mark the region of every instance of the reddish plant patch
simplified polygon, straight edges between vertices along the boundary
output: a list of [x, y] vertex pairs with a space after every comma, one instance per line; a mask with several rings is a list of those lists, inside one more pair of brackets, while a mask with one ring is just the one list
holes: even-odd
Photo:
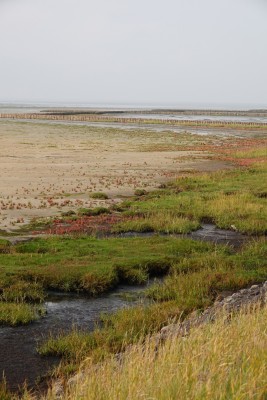
[[49, 227], [41, 231], [36, 231], [32, 234], [53, 234], [60, 235], [76, 233], [102, 233], [106, 233], [110, 231], [112, 226], [117, 223], [121, 221], [124, 217], [114, 214], [108, 214], [110, 215], [88, 216], [82, 216], [75, 220], [69, 219], [59, 219], [61, 218], [54, 219]]
[[248, 166], [256, 162], [260, 162], [266, 160], [266, 157], [255, 157], [257, 158], [249, 157], [235, 157], [236, 152], [247, 152], [251, 150], [259, 150], [267, 147], [267, 139], [259, 139], [255, 138], [245, 139], [241, 139], [232, 138], [220, 144], [210, 144], [192, 147], [192, 149], [188, 148], [186, 150], [207, 151], [213, 154], [213, 158], [231, 162], [236, 164], [240, 166]]

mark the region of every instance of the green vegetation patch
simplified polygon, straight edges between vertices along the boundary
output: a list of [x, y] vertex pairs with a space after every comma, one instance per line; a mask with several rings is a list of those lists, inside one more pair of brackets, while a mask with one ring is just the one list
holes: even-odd
[[36, 320], [42, 315], [43, 315], [44, 311], [42, 308], [23, 303], [18, 303], [0, 302], [0, 324], [14, 326], [27, 324]]
[[185, 217], [180, 217], [171, 212], [162, 214], [155, 212], [156, 213], [150, 212], [152, 213], [147, 213], [143, 216], [137, 218], [133, 218], [119, 223], [114, 227], [113, 232], [127, 232], [131, 231], [138, 232], [154, 232], [172, 234], [184, 234], [199, 229], [202, 225], [196, 220], [190, 220]]
[[12, 280], [7, 279], [5, 283], [1, 285], [0, 294], [0, 301], [4, 302], [27, 303], [41, 303], [45, 300], [45, 295], [43, 287], [39, 284], [35, 282], [17, 281], [12, 282]]
[[162, 270], [166, 268], [166, 261], [168, 266], [181, 257], [188, 256], [196, 251], [203, 252], [211, 251], [212, 245], [205, 243], [195, 242], [190, 240], [156, 236], [148, 238], [116, 238], [98, 239], [86, 236], [87, 237], [53, 237], [45, 239], [38, 239], [14, 246], [11, 254], [0, 254], [0, 289], [5, 287], [16, 280], [38, 284], [45, 289], [54, 289], [68, 291], [81, 291], [93, 296], [98, 295], [113, 288], [121, 281], [128, 283], [143, 282], [151, 275], [162, 274]]
[[131, 215], [132, 220], [117, 224], [114, 229], [121, 232], [128, 230], [165, 232], [170, 233], [185, 233], [198, 228], [200, 223], [204, 221], [214, 222], [219, 228], [236, 230], [243, 233], [260, 235], [267, 233], [267, 208], [266, 197], [267, 163], [259, 163], [248, 169], [240, 169], [209, 174], [199, 174], [179, 178], [171, 184], [167, 190], [157, 191], [130, 202], [123, 204], [127, 215]]

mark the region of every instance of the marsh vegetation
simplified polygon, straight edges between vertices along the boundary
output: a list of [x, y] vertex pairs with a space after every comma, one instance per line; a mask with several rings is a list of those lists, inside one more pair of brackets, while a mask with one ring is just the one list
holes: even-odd
[[[144, 290], [145, 304], [127, 308], [111, 314], [102, 315], [93, 331], [75, 329], [46, 337], [38, 346], [38, 352], [43, 356], [61, 356], [62, 362], [54, 375], [66, 378], [85, 365], [94, 371], [83, 384], [90, 384], [95, 398], [104, 398], [108, 391], [115, 398], [126, 399], [130, 392], [133, 397], [147, 375], [132, 367], [136, 362], [144, 364], [151, 375], [151, 384], [144, 385], [144, 392], [152, 396], [163, 396], [154, 382], [159, 378], [152, 365], [150, 347], [143, 354], [140, 349], [147, 336], [155, 333], [166, 324], [182, 320], [192, 312], [201, 312], [219, 297], [252, 284], [267, 281], [267, 244], [266, 183], [267, 179], [266, 140], [262, 136], [250, 140], [246, 138], [230, 139], [183, 134], [179, 137], [172, 132], [167, 132], [164, 141], [158, 133], [148, 133], [140, 144], [141, 131], [123, 133], [128, 140], [132, 136], [131, 152], [149, 153], [150, 160], [160, 153], [166, 157], [170, 152], [174, 171], [181, 160], [191, 163], [182, 166], [179, 174], [162, 169], [163, 184], [157, 189], [149, 190], [143, 178], [131, 178], [132, 164], [124, 158], [123, 172], [113, 185], [122, 188], [124, 176], [131, 191], [126, 197], [115, 200], [111, 195], [109, 177], [98, 177], [100, 185], [94, 184], [87, 188], [81, 184], [72, 192], [66, 188], [59, 194], [66, 203], [60, 209], [62, 215], [38, 223], [46, 236], [11, 245], [8, 238], [0, 240], [0, 324], [13, 326], [29, 323], [45, 315], [43, 305], [48, 291], [75, 292], [89, 298], [95, 298], [113, 290], [121, 284], [132, 285], [144, 285], [153, 277], [164, 277], [163, 281], [155, 283]], [[208, 393], [215, 393], [210, 378], [219, 376], [215, 371], [219, 358], [231, 353], [236, 343], [237, 349], [241, 349], [239, 325], [243, 327], [245, 318], [242, 314], [227, 328], [233, 336], [228, 353], [224, 351], [222, 335], [214, 363], [210, 362], [210, 354], [202, 346], [214, 345], [216, 325], [195, 332], [186, 345], [180, 340], [166, 344], [156, 364], [166, 372], [177, 355], [172, 346], [177, 346], [181, 355], [181, 365], [188, 365], [190, 347], [203, 356], [203, 365], [197, 356], [191, 373], [184, 373], [177, 367], [176, 373], [188, 382], [188, 390], [195, 391], [194, 371], [203, 369], [208, 361], [213, 369], [205, 377], [200, 392], [209, 399]], [[238, 247], [198, 241], [177, 235], [195, 231], [206, 221], [220, 228], [248, 235], [250, 240]], [[257, 344], [251, 374], [241, 375], [250, 380], [252, 387], [260, 393], [259, 383], [262, 379], [261, 346]], [[201, 173], [191, 165], [194, 156], [216, 163], [218, 159], [231, 169]], [[243, 393], [244, 385], [238, 385], [236, 373], [227, 377], [229, 384], [220, 386], [221, 393], [231, 396], [231, 391]], [[265, 310], [248, 316], [256, 325], [246, 329], [246, 337], [260, 329]], [[114, 354], [126, 351], [125, 367], [118, 372], [114, 365]], [[103, 376], [114, 380], [114, 388], [104, 382], [92, 365], [100, 362]], [[2, 205], [2, 212], [8, 212], [11, 200], [11, 211], [18, 206], [14, 199], [6, 199]], [[117, 235], [131, 232], [152, 232], [152, 236], [125, 237]], [[163, 373], [170, 396], [177, 387], [177, 380], [169, 381]], [[109, 129], [105, 134], [109, 134], [114, 142], [120, 142], [122, 134]], [[56, 207], [53, 195], [43, 200], [42, 207]], [[125, 386], [127, 379], [131, 379], [138, 372], [140, 376], [132, 386]], [[66, 397], [75, 399], [81, 388], [78, 384], [75, 392], [66, 393]], [[76, 127], [77, 132], [83, 139], [88, 127]], [[96, 381], [100, 381], [99, 394], [94, 393]], [[91, 137], [95, 140], [98, 134], [89, 129]], [[135, 171], [144, 168], [145, 163], [135, 166]], [[54, 126], [53, 130], [59, 133], [63, 127]], [[146, 172], [146, 180], [152, 179], [151, 173]], [[2, 393], [9, 399], [7, 391], [3, 386]], [[185, 387], [179, 386], [181, 397]], [[28, 231], [38, 228], [32, 224]], [[29, 125], [18, 125], [23, 130]], [[86, 392], [87, 399], [94, 398]], [[123, 153], [125, 144], [120, 144]], [[252, 357], [247, 348], [247, 357]], [[246, 371], [248, 360], [243, 365]], [[25, 196], [29, 189], [24, 187]], [[95, 149], [100, 145], [94, 142]], [[85, 173], [81, 167], [81, 176]], [[48, 190], [57, 190], [56, 186]], [[66, 141], [64, 147], [71, 143]]]

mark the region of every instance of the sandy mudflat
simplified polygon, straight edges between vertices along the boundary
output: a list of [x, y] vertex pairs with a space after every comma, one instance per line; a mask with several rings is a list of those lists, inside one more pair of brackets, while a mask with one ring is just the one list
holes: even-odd
[[[74, 210], [80, 207], [92, 207], [98, 205], [109, 205], [119, 201], [121, 196], [132, 194], [136, 188], [145, 188], [149, 190], [156, 187], [162, 182], [172, 179], [186, 169], [212, 170], [227, 166], [221, 162], [216, 162], [206, 159], [207, 154], [199, 151], [186, 151], [186, 145], [201, 144], [202, 139], [193, 135], [182, 133], [150, 131], [146, 129], [133, 130], [72, 125], [70, 124], [32, 123], [13, 121], [0, 121], [0, 211], [1, 231], [16, 229], [28, 222], [33, 218], [54, 216], [70, 209]], [[103, 201], [90, 199], [90, 192], [102, 191], [109, 195], [109, 200]], [[183, 152], [179, 149], [184, 146]]]

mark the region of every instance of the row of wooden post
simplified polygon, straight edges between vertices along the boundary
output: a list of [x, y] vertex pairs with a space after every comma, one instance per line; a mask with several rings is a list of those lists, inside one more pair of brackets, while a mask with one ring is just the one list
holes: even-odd
[[257, 127], [255, 126], [263, 127], [267, 126], [267, 122], [252, 122], [236, 121], [208, 120], [190, 120], [160, 119], [132, 118], [127, 117], [123, 118], [114, 116], [107, 116], [87, 115], [77, 114], [73, 115], [67, 114], [50, 114], [28, 113], [11, 114], [3, 113], [0, 114], [0, 118], [5, 119], [32, 120], [45, 120], [68, 121], [106, 122], [129, 123], [140, 123], [153, 124], [157, 123], [161, 124], [184, 125], [196, 126], [199, 125], [209, 125], [220, 126], [235, 125]]

